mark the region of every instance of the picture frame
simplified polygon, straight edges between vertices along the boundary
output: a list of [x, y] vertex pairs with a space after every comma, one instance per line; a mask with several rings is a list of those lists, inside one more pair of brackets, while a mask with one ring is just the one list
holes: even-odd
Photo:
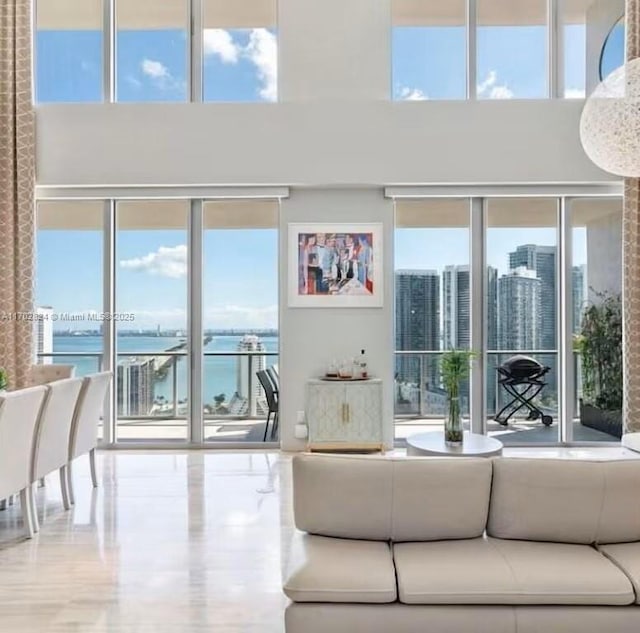
[[327, 308], [377, 308], [383, 306], [383, 223], [289, 223], [288, 228], [288, 307]]

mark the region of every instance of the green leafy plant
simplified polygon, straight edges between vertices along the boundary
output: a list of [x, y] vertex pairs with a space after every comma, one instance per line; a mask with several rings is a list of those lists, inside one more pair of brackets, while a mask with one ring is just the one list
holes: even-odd
[[443, 386], [449, 397], [449, 407], [448, 416], [445, 422], [445, 441], [454, 444], [460, 444], [463, 439], [463, 432], [459, 399], [460, 385], [469, 376], [470, 368], [470, 363], [474, 355], [472, 351], [451, 349], [443, 355], [440, 364]]
[[621, 410], [623, 397], [622, 340], [622, 304], [620, 295], [609, 295], [604, 293], [597, 295], [598, 301], [587, 307], [584, 312], [581, 331], [575, 340], [575, 349], [580, 353], [582, 369], [582, 385], [584, 401], [605, 410]]
[[5, 390], [8, 386], [8, 375], [5, 369], [1, 368], [0, 369], [0, 390]]
[[441, 371], [443, 386], [450, 398], [459, 398], [460, 384], [469, 376], [470, 368], [470, 363], [474, 356], [473, 352], [466, 350], [460, 350], [452, 349], [442, 355], [441, 364]]

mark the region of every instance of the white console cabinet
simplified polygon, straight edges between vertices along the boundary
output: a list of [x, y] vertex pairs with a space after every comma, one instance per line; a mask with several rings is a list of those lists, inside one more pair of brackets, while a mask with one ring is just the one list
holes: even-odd
[[305, 412], [308, 429], [308, 450], [384, 450], [382, 404], [382, 381], [378, 379], [371, 379], [364, 381], [325, 381], [317, 379], [307, 381], [306, 405]]

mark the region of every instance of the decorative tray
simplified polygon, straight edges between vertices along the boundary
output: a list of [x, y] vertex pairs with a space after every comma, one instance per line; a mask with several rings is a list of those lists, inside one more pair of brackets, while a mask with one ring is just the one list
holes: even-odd
[[355, 378], [351, 377], [347, 377], [343, 378], [338, 376], [321, 376], [320, 379], [326, 381], [340, 381], [344, 382], [351, 381], [366, 381], [370, 379], [369, 377], [363, 378], [364, 377]]

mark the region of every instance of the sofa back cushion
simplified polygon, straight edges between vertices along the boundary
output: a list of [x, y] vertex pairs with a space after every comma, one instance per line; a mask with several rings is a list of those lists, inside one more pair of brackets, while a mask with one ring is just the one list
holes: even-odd
[[598, 542], [604, 543], [640, 541], [640, 505], [638, 498], [640, 487], [640, 460], [610, 462], [538, 459], [501, 458], [493, 460], [493, 480], [487, 534], [497, 538], [586, 544]]
[[350, 456], [297, 455], [293, 459], [293, 494], [295, 523], [298, 529], [314, 534], [354, 539], [389, 540], [391, 527], [392, 460], [375, 457]]
[[488, 515], [492, 473], [491, 459], [447, 458], [413, 458], [394, 461], [393, 480], [392, 541], [427, 541], [475, 538], [481, 536], [485, 529]]
[[425, 541], [447, 539], [473, 538], [482, 535], [487, 521], [492, 470], [491, 461], [483, 459], [394, 458], [374, 456], [344, 456], [298, 455], [293, 458], [294, 511], [296, 527], [309, 533], [343, 538], [404, 541]]

